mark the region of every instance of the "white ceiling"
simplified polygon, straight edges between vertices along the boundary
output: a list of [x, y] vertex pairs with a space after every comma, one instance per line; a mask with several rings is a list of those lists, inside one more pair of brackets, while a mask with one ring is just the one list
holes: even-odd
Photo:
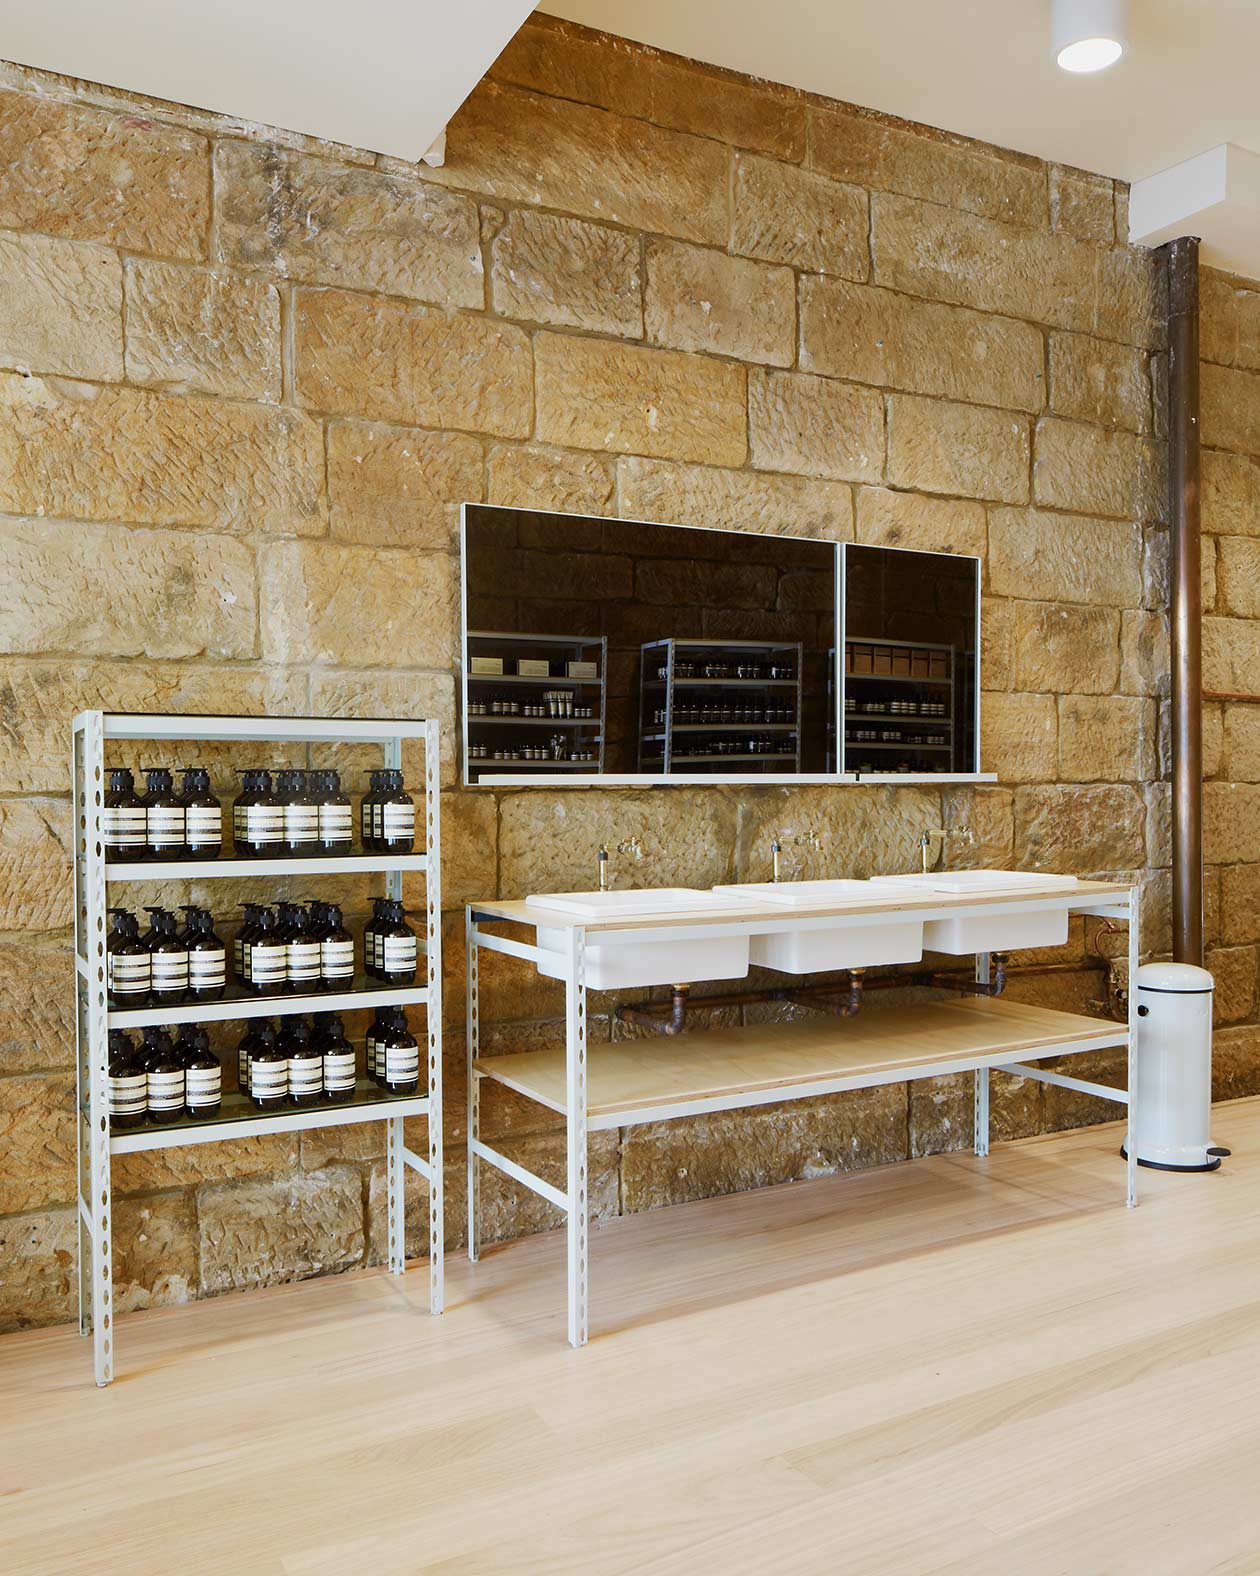
[[1050, 59], [1048, 37], [1049, 0], [547, 0], [541, 9], [675, 52], [1125, 180], [1136, 181], [1228, 141], [1260, 154], [1260, 0], [1131, 0], [1131, 53], [1114, 68], [1089, 78], [1064, 73]]

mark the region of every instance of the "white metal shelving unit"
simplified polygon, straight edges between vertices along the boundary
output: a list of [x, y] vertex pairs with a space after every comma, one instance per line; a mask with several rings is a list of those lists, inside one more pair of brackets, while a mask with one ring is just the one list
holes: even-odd
[[[441, 1061], [440, 742], [437, 721], [139, 715], [87, 711], [74, 718], [72, 756], [75, 827], [74, 859], [80, 1331], [92, 1335], [96, 1383], [104, 1386], [114, 1378], [111, 1156], [274, 1133], [375, 1121], [386, 1123], [388, 1268], [397, 1275], [405, 1270], [404, 1171], [409, 1166], [428, 1181], [430, 1305], [436, 1315], [443, 1306], [443, 1198]], [[128, 883], [380, 873], [388, 896], [401, 900], [404, 871], [425, 875], [426, 984], [394, 989], [364, 978], [351, 990], [314, 995], [226, 997], [215, 1002], [118, 1010], [109, 1008], [106, 989], [106, 915], [110, 885]], [[424, 743], [425, 773], [422, 853], [400, 856], [369, 853], [303, 858], [106, 862], [100, 832], [107, 745], [114, 741], [176, 742], [243, 742], [380, 747], [385, 767], [401, 767], [404, 740]], [[108, 1111], [108, 1029], [412, 1005], [426, 1005], [428, 1093], [394, 1098], [361, 1079], [350, 1102], [261, 1114], [241, 1095], [227, 1095], [217, 1116], [110, 1134]], [[404, 1119], [427, 1117], [428, 1156], [417, 1155], [404, 1143]]]

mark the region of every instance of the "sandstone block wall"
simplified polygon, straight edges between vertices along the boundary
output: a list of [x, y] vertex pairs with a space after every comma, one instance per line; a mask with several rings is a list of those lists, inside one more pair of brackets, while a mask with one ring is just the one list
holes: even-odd
[[[461, 904], [470, 897], [591, 881], [599, 842], [637, 834], [647, 851], [634, 881], [706, 883], [764, 874], [775, 829], [814, 830], [824, 847], [802, 873], [905, 869], [920, 829], [943, 822], [975, 832], [963, 859], [1142, 879], [1150, 948], [1166, 945], [1168, 882], [1162, 291], [1157, 262], [1124, 244], [1126, 192], [1109, 181], [685, 62], [539, 17], [525, 26], [451, 125], [446, 166], [433, 170], [10, 66], [0, 76], [0, 530], [7, 592], [0, 632], [0, 1325], [72, 1317], [74, 1216], [66, 727], [76, 708], [438, 714], [454, 737], [458, 502], [470, 499], [980, 553], [985, 561], [985, 758], [1002, 780], [991, 788], [461, 792], [452, 747], [444, 760], [448, 1027], [462, 1023]], [[355, 1265], [382, 1255], [381, 1139], [371, 1130], [228, 1143], [120, 1164], [115, 1232], [119, 1307], [137, 1307]], [[967, 1086], [948, 1082], [599, 1137], [591, 1151], [591, 1194], [601, 1215], [959, 1145], [970, 1124]], [[1213, 280], [1204, 350], [1209, 681], [1226, 689], [1256, 687], [1260, 294]], [[1221, 975], [1221, 1086], [1236, 1093], [1260, 1083], [1255, 1007], [1260, 846], [1260, 712], [1223, 705], [1209, 709], [1209, 960]], [[560, 1000], [553, 988], [507, 961], [485, 971], [486, 1042], [501, 1051], [556, 1041]], [[490, 1141], [557, 1177], [564, 1145], [545, 1115], [494, 1089], [484, 1113]], [[1112, 1114], [1065, 1092], [1010, 1084], [997, 1091], [997, 1130], [1024, 1134]], [[1104, 980], [1078, 925], [1061, 974], [1028, 977], [1012, 988], [1037, 1000], [1080, 1008]], [[486, 1185], [489, 1236], [505, 1237], [550, 1224], [550, 1209], [491, 1173]], [[453, 1031], [448, 1059], [451, 1244], [462, 1238], [463, 1052]], [[598, 999], [592, 1032], [612, 1035], [611, 1002]]]

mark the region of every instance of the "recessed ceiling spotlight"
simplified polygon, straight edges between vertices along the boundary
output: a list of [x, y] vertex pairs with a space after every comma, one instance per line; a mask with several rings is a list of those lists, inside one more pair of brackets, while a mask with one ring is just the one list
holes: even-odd
[[1051, 0], [1051, 53], [1062, 69], [1075, 73], [1087, 73], [1103, 70], [1119, 60], [1128, 47], [1128, 0]]

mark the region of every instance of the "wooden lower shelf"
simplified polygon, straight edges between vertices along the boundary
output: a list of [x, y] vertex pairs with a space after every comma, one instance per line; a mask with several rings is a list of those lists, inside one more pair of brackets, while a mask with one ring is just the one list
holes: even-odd
[[[587, 1061], [588, 1119], [594, 1127], [614, 1125], [610, 1118], [648, 1110], [667, 1117], [670, 1107], [724, 1109], [769, 1102], [780, 1089], [788, 1099], [842, 1087], [862, 1087], [1048, 1055], [1061, 1055], [1127, 1043], [1127, 1025], [1000, 999], [973, 998], [897, 1008], [867, 1007], [853, 1019], [829, 1019], [693, 1033], [589, 1047]], [[559, 1112], [566, 1110], [566, 1057], [563, 1048], [477, 1059], [477, 1072]]]

